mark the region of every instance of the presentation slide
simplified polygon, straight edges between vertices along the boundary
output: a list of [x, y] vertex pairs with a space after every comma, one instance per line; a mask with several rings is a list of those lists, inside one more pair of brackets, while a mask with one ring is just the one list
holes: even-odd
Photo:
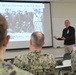
[[27, 48], [29, 47], [29, 43], [30, 37], [32, 33], [38, 31], [44, 33], [45, 37], [45, 41], [46, 41], [44, 46], [52, 46], [52, 42], [51, 27], [51, 21], [50, 16], [51, 18], [50, 13], [50, 3], [27, 3], [23, 2], [25, 3], [21, 2], [0, 2], [0, 11], [1, 9], [0, 13], [4, 16], [5, 16], [6, 19], [8, 23], [8, 35], [10, 35], [10, 39], [7, 49], [11, 49], [22, 48]]

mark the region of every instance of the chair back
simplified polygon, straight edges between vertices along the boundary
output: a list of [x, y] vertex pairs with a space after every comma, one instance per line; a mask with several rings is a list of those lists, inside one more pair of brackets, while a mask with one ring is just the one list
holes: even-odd
[[65, 55], [64, 53], [63, 60], [67, 60], [71, 59], [71, 53], [66, 53]]

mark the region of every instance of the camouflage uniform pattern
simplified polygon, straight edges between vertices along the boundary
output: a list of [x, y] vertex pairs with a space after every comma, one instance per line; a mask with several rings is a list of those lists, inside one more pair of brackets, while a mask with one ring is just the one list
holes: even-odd
[[36, 75], [49, 75], [53, 73], [54, 73], [55, 68], [56, 64], [56, 62], [54, 56], [51, 54], [47, 55], [49, 54], [42, 54], [42, 52], [40, 51], [34, 51], [27, 54], [28, 55], [19, 56], [15, 57], [14, 62], [13, 64], [22, 69], [27, 70], [33, 74]]
[[2, 60], [0, 60], [0, 75], [32, 75], [32, 74], [26, 71], [24, 71], [20, 69], [19, 69], [13, 65], [9, 63]]
[[73, 51], [71, 55], [71, 67], [73, 72], [76, 72], [76, 51]]

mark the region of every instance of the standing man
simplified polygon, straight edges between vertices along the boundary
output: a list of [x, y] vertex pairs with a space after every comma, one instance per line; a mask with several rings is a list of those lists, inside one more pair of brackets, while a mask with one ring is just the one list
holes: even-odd
[[75, 43], [75, 28], [71, 26], [70, 25], [70, 21], [69, 20], [65, 20], [65, 24], [66, 28], [63, 29], [62, 37], [56, 38], [57, 37], [53, 37], [58, 40], [64, 40], [64, 45], [65, 53], [71, 53], [73, 49], [73, 47], [72, 47]]
[[20, 68], [22, 69], [26, 69], [27, 70], [35, 75], [52, 75], [50, 74], [54, 75], [52, 74], [56, 71], [53, 70], [55, 70], [56, 62], [54, 56], [51, 54], [44, 54], [41, 52], [42, 48], [42, 47], [44, 44], [44, 34], [40, 32], [36, 32], [32, 33], [30, 41], [30, 52], [26, 55], [21, 56], [17, 56], [14, 60], [14, 65], [15, 65]]
[[8, 62], [5, 62], [3, 56], [4, 58], [4, 54], [6, 50], [7, 45], [9, 41], [10, 37], [11, 36], [7, 35], [7, 31], [8, 25], [6, 20], [0, 13], [0, 75], [32, 75], [32, 74], [26, 71], [24, 71], [20, 69]]

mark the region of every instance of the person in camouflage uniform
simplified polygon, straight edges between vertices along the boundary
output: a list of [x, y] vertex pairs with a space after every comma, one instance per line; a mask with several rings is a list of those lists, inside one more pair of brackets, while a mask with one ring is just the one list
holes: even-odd
[[73, 51], [71, 55], [71, 67], [74, 75], [76, 75], [76, 51]]
[[12, 63], [6, 62], [4, 61], [3, 57], [6, 50], [7, 45], [9, 41], [10, 37], [11, 36], [7, 35], [7, 31], [8, 25], [6, 20], [5, 17], [3, 17], [0, 13], [0, 75], [32, 75], [32, 74], [26, 71], [24, 71], [16, 67], [17, 66], [10, 64]]
[[13, 64], [20, 68], [28, 71], [34, 74], [35, 75], [51, 75], [55, 73], [53, 71], [55, 70], [56, 62], [54, 56], [51, 54], [44, 54], [41, 52], [42, 48], [42, 47], [44, 44], [44, 34], [40, 32], [33, 32], [31, 36], [30, 43], [30, 51], [27, 55], [17, 56], [14, 58], [14, 60]]

